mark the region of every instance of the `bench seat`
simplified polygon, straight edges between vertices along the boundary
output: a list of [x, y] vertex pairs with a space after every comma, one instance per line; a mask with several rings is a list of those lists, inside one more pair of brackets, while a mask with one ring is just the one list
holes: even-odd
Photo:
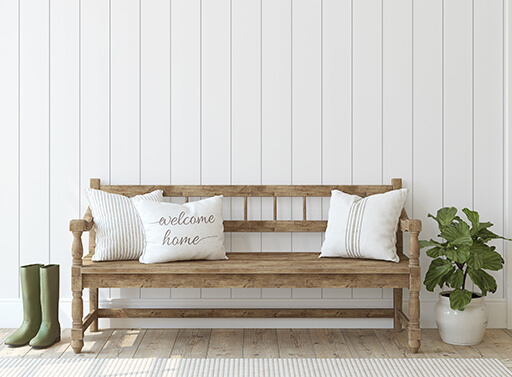
[[399, 263], [383, 261], [335, 258], [318, 258], [319, 253], [297, 252], [269, 252], [261, 253], [234, 252], [227, 253], [229, 260], [203, 261], [186, 261], [157, 264], [141, 264], [137, 261], [93, 262], [90, 254], [83, 259], [82, 272], [84, 288], [369, 288], [377, 286], [384, 288], [407, 288], [409, 284], [409, 273], [408, 258], [401, 254]]
[[409, 258], [402, 254], [399, 263], [365, 259], [331, 258], [319, 258], [319, 253], [306, 252], [227, 252], [228, 260], [213, 260], [181, 261], [157, 264], [141, 264], [138, 260], [102, 262], [92, 262], [92, 253], [84, 257], [82, 267], [82, 274], [142, 274], [146, 273], [157, 274], [212, 274], [216, 275], [227, 274], [300, 274], [368, 274], [370, 270], [372, 274], [400, 274], [409, 275]]

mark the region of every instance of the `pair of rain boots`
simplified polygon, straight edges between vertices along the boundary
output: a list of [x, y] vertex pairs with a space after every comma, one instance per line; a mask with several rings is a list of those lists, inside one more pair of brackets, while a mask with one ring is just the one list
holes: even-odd
[[14, 347], [23, 346], [27, 344], [34, 348], [45, 348], [49, 347], [60, 340], [61, 331], [58, 317], [59, 295], [59, 265], [53, 264], [48, 265], [36, 264], [21, 266], [20, 273], [23, 308], [23, 322], [16, 332], [6, 339], [5, 344]]

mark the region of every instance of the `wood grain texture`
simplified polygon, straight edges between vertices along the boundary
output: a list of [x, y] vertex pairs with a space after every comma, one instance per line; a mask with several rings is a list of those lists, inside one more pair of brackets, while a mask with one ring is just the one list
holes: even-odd
[[[376, 354], [367, 350], [373, 343], [377, 349], [382, 346], [389, 358], [440, 358], [445, 357], [468, 358], [497, 358], [512, 370], [512, 350], [511, 346], [512, 330], [488, 329], [481, 344], [469, 347], [448, 345], [440, 340], [437, 329], [423, 329], [425, 340], [421, 350], [415, 354], [411, 353], [408, 347], [408, 337], [405, 331], [397, 332], [392, 329], [360, 330], [336, 329], [308, 329], [312, 347], [308, 346], [309, 342], [304, 333], [291, 335], [290, 332], [297, 330], [281, 329], [281, 344], [278, 340], [276, 329], [250, 329], [227, 331], [221, 329], [213, 331], [217, 339], [212, 342], [216, 344], [213, 351], [209, 329], [195, 330], [152, 329], [147, 331], [132, 357], [139, 357], [145, 353], [149, 357], [169, 357], [180, 357], [173, 340], [178, 338], [177, 333], [181, 332], [178, 348], [184, 351], [188, 350], [190, 355], [206, 358], [217, 357], [221, 354], [235, 354], [245, 358], [277, 358], [288, 353], [301, 354], [308, 358], [352, 358], [356, 357], [369, 358], [376, 357]], [[86, 333], [84, 339], [85, 343], [83, 352], [75, 355], [68, 342], [61, 342], [45, 350], [38, 351], [38, 356], [52, 358], [97, 358], [104, 352], [111, 353], [111, 347], [104, 348], [105, 344], [115, 330], [107, 330], [94, 333]], [[28, 357], [34, 350], [28, 351], [29, 347], [14, 348], [6, 352], [3, 344], [0, 348], [0, 353], [17, 357]], [[282, 341], [285, 337], [305, 340], [306, 347], [295, 346], [293, 341]], [[15, 329], [0, 329], [0, 339], [12, 333]], [[243, 342], [236, 341], [237, 349], [228, 344], [234, 336], [237, 340], [243, 337]], [[68, 345], [64, 353], [59, 350]]]
[[84, 345], [82, 350], [79, 354], [75, 354], [74, 350], [70, 347], [62, 354], [61, 358], [74, 358], [78, 357], [87, 358], [96, 358], [103, 349], [106, 343], [114, 332], [114, 330], [108, 329], [92, 333], [86, 332], [84, 335]]
[[131, 330], [115, 330], [106, 342], [101, 352], [98, 356], [98, 358], [133, 358], [147, 330], [143, 329], [133, 329]]
[[277, 339], [279, 346], [279, 358], [306, 358], [310, 355], [314, 355], [314, 350], [312, 341], [308, 329], [277, 329]]
[[[407, 326], [409, 348], [416, 353], [420, 345], [419, 312], [419, 291], [421, 287], [420, 276], [418, 235], [421, 230], [421, 221], [409, 219], [404, 209], [401, 218], [401, 228], [397, 235], [401, 239], [401, 231], [410, 232], [409, 258], [401, 253], [399, 263], [370, 260], [334, 258], [318, 258], [318, 253], [297, 251], [293, 246], [291, 252], [228, 253], [229, 260], [215, 261], [186, 261], [162, 264], [141, 264], [137, 261], [93, 262], [91, 252], [83, 259], [82, 233], [92, 227], [93, 219], [89, 210], [84, 220], [71, 220], [70, 227], [74, 235], [73, 250], [73, 316], [72, 347], [77, 354], [83, 346], [83, 331], [92, 324], [92, 331], [97, 330], [96, 310], [97, 288], [202, 288], [203, 298], [227, 292], [221, 288], [292, 288], [292, 297], [303, 297], [311, 294], [321, 296], [320, 288], [395, 288], [394, 309], [182, 309], [99, 309], [97, 313], [99, 318], [265, 318], [395, 318], [395, 330], [400, 330], [401, 322]], [[336, 188], [364, 196], [402, 187], [401, 179], [395, 178], [390, 185], [337, 186], [315, 185], [295, 185], [259, 186], [243, 185], [149, 186], [117, 185], [99, 186], [104, 190], [125, 195], [133, 195], [160, 189], [170, 196], [180, 197], [222, 195], [242, 198], [243, 221], [225, 221], [225, 230], [239, 232], [294, 232], [311, 233], [325, 230], [327, 221], [308, 220], [308, 197], [328, 197], [332, 189]], [[264, 196], [274, 197], [274, 221], [248, 220], [248, 198], [258, 198]], [[302, 219], [292, 211], [292, 220], [277, 220], [277, 196], [292, 197], [302, 197]], [[91, 288], [91, 313], [82, 323], [82, 288]], [[409, 319], [401, 312], [401, 288], [410, 288]], [[210, 109], [212, 120], [221, 115]], [[90, 184], [98, 187], [99, 181], [95, 178]], [[214, 182], [217, 178], [212, 176], [207, 179]]]
[[350, 194], [365, 197], [369, 195], [383, 193], [393, 190], [392, 185], [171, 185], [101, 185], [100, 190], [127, 196], [132, 196], [144, 194], [157, 190], [163, 190], [163, 195], [167, 197], [206, 197], [218, 195], [223, 195], [226, 197], [275, 197], [330, 197], [331, 191], [335, 189]]
[[178, 334], [178, 330], [174, 329], [148, 329], [139, 345], [139, 346], [133, 357], [136, 358], [169, 358]]
[[[409, 280], [408, 275], [388, 274], [306, 274], [302, 275], [298, 274], [226, 274], [222, 275], [208, 274], [187, 274], [183, 275], [175, 274], [156, 274], [152, 275], [140, 274], [96, 274], [83, 274], [83, 281], [84, 287], [114, 288], [163, 288], [167, 287], [176, 288], [357, 288], [370, 288], [378, 286], [386, 288], [407, 287]], [[82, 317], [77, 314], [77, 319]], [[81, 303], [81, 299], [76, 301]]]
[[422, 334], [423, 342], [422, 352], [427, 358], [454, 357], [460, 357], [456, 350], [454, 346], [448, 344], [443, 342], [440, 337], [437, 329], [424, 329]]
[[180, 261], [171, 263], [151, 264], [142, 264], [136, 261], [91, 262], [90, 255], [83, 259], [82, 275], [93, 274], [149, 274], [153, 275], [164, 274], [177, 274], [181, 275], [194, 274], [212, 274], [216, 275], [231, 274], [249, 274], [259, 275], [282, 274], [294, 275], [315, 274], [358, 274], [409, 275], [408, 257], [402, 255], [399, 263], [384, 261], [341, 258], [318, 258], [319, 253], [299, 253], [265, 252], [263, 253], [227, 253], [229, 260], [210, 261], [206, 260], [190, 261]]
[[416, 353], [411, 352], [408, 346], [408, 336], [406, 331], [402, 331], [398, 332], [393, 330], [379, 329], [375, 329], [374, 332], [376, 336], [386, 351], [389, 357], [394, 358], [423, 358], [426, 356], [420, 351]]
[[208, 351], [208, 346], [211, 334], [211, 329], [180, 329], [173, 349], [171, 354], [171, 358], [206, 358]]
[[388, 355], [383, 346], [375, 335], [373, 330], [362, 329], [364, 330], [344, 330], [343, 334], [352, 353], [355, 358], [386, 358]]
[[343, 335], [341, 330], [337, 329], [310, 329], [309, 331], [313, 346], [314, 351], [317, 358], [347, 358], [352, 357], [352, 354]]
[[243, 358], [244, 333], [244, 329], [212, 329], [207, 354], [207, 358]]
[[393, 318], [393, 309], [266, 309], [262, 308], [254, 309], [238, 309], [234, 308], [224, 309], [148, 309], [144, 308], [130, 309], [113, 308], [111, 309], [99, 309], [99, 318]]
[[243, 358], [279, 358], [279, 349], [277, 339], [277, 331], [274, 329], [244, 329]]

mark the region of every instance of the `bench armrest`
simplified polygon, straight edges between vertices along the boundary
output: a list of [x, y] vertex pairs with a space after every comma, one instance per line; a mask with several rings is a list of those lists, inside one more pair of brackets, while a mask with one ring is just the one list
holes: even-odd
[[409, 257], [410, 279], [410, 290], [412, 291], [419, 292], [421, 288], [421, 278], [419, 260], [419, 256], [420, 250], [418, 237], [420, 232], [422, 229], [422, 224], [420, 220], [414, 219], [409, 219], [406, 213], [405, 209], [403, 209], [400, 219], [400, 228], [402, 232], [409, 232], [410, 236], [409, 247], [408, 251]]
[[74, 219], [70, 221], [70, 225], [69, 228], [71, 232], [79, 231], [83, 232], [92, 230], [94, 223], [93, 217], [91, 212], [90, 209], [88, 209], [83, 219]]
[[70, 230], [73, 234], [72, 254], [73, 260], [73, 266], [78, 267], [82, 265], [83, 251], [82, 237], [82, 233], [87, 231], [91, 232], [91, 237], [94, 241], [94, 236], [95, 236], [93, 227], [94, 225], [94, 220], [90, 208], [88, 208], [86, 213], [83, 219], [77, 219], [71, 220], [69, 226]]
[[400, 230], [403, 232], [421, 232], [422, 228], [422, 224], [421, 220], [415, 219], [409, 219], [405, 211], [406, 210], [402, 210], [402, 214], [401, 214], [399, 222], [400, 222]]

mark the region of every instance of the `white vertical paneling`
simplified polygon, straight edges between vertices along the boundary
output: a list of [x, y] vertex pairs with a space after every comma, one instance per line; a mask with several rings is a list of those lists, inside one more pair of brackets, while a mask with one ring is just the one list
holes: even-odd
[[3, 264], [4, 268], [0, 277], [0, 298], [18, 297], [18, 287], [19, 227], [19, 214], [18, 210], [19, 198], [19, 173], [18, 102], [18, 70], [19, 66], [18, 53], [18, 0], [12, 0], [0, 1], [0, 48], [2, 55], [0, 62], [0, 119], [2, 134], [0, 141], [0, 168], [1, 181], [0, 186], [0, 208], [2, 208], [2, 216], [0, 222], [2, 233], [9, 236], [3, 237]]
[[[382, 179], [382, 11], [382, 0], [372, 0], [364, 2], [353, 1], [353, 138], [353, 184], [360, 184], [381, 183]], [[353, 296], [360, 298], [382, 298], [382, 289], [353, 289]]]
[[[437, 236], [436, 223], [426, 216], [442, 206], [473, 207], [494, 224], [496, 233], [505, 232], [504, 191], [504, 143], [504, 62], [506, 4], [503, 0], [358, 0], [5, 0], [0, 2], [0, 125], [1, 190], [5, 255], [0, 297], [11, 299], [18, 296], [18, 264], [58, 262], [62, 269], [61, 297], [69, 298], [70, 235], [67, 229], [70, 218], [83, 215], [88, 203], [81, 189], [89, 186], [89, 177], [99, 177], [104, 184], [230, 184], [387, 184], [392, 177], [400, 177], [411, 192], [406, 206], [410, 215], [423, 220], [422, 240]], [[224, 299], [358, 298], [389, 299], [389, 290], [293, 290], [289, 289], [204, 290], [202, 297]], [[260, 234], [227, 234], [227, 250], [248, 251], [318, 251], [322, 235]], [[201, 289], [112, 290], [113, 298], [134, 299], [201, 298]], [[278, 203], [278, 219], [302, 218], [302, 199], [281, 198]], [[272, 199], [249, 200], [249, 219], [272, 219]], [[326, 218], [329, 200], [308, 200], [308, 218]], [[225, 199], [225, 218], [243, 218], [243, 199]], [[491, 299], [502, 299], [506, 275], [496, 271], [499, 290]], [[431, 259], [421, 252], [421, 265], [424, 273]], [[422, 298], [435, 299], [435, 295], [423, 291]], [[499, 251], [503, 251], [504, 242], [496, 242]], [[100, 290], [103, 300], [110, 290]]]
[[[474, 169], [474, 209], [480, 212], [482, 221], [490, 221], [495, 225], [491, 230], [503, 236], [504, 231], [503, 216], [504, 212], [503, 191], [504, 184], [503, 169], [504, 158], [503, 141], [503, 117], [504, 91], [499, 89], [503, 84], [504, 77], [503, 72], [503, 0], [493, 0], [489, 1], [475, 0], [474, 5], [474, 149], [473, 153]], [[504, 297], [504, 281], [503, 270], [492, 273], [498, 284], [498, 292], [494, 295], [500, 298]], [[501, 239], [493, 243], [502, 255], [504, 251], [504, 243]]]
[[[261, 180], [261, 0], [244, 0], [232, 2], [232, 68], [231, 73], [232, 93], [231, 97], [232, 103], [232, 154], [231, 159], [233, 184], [259, 184]], [[238, 251], [257, 252], [261, 251], [261, 233], [247, 233], [232, 233], [232, 251]], [[254, 220], [261, 219], [261, 198], [250, 198], [248, 202], [248, 218]], [[232, 298], [261, 298], [261, 290], [256, 288], [246, 289], [234, 288], [232, 292]], [[244, 215], [242, 199], [232, 201], [232, 217], [242, 219]]]
[[[111, 178], [112, 184], [127, 184], [140, 182], [140, 106], [139, 36], [139, 0], [111, 0], [111, 44], [110, 48], [111, 62], [111, 113], [110, 117], [111, 123]], [[141, 290], [132, 288], [112, 289], [112, 296], [117, 298], [120, 293], [124, 297], [139, 297]]]
[[71, 266], [70, 248], [72, 237], [68, 229], [69, 219], [81, 217], [79, 198], [80, 191], [79, 174], [80, 157], [79, 134], [79, 0], [51, 0], [50, 5], [50, 108], [50, 257], [50, 262], [59, 264], [62, 271], [60, 279], [60, 297], [71, 298], [71, 284], [69, 271]]
[[[504, 235], [509, 238], [512, 236], [512, 220], [511, 216], [512, 212], [512, 176], [511, 172], [512, 162], [512, 118], [510, 112], [512, 108], [512, 43], [512, 8], [510, 2], [504, 0], [504, 31], [503, 35], [504, 41], [504, 57], [503, 61], [504, 65], [504, 127], [504, 192]], [[504, 288], [506, 292], [507, 304], [508, 311], [507, 316], [507, 328], [512, 330], [512, 264], [508, 263], [504, 268], [505, 281], [506, 285]], [[505, 255], [510, 255], [511, 246], [510, 242], [505, 242], [504, 251]]]
[[472, 61], [472, 2], [464, 0], [444, 1], [444, 202], [444, 206], [454, 206], [460, 209], [467, 207], [471, 208], [473, 204], [473, 167], [472, 163], [473, 141], [472, 92], [473, 94], [472, 75], [473, 66]]
[[[321, 51], [322, 15], [322, 1], [296, 0], [292, 2], [292, 184], [321, 184], [322, 178], [322, 57]], [[312, 251], [317, 252], [321, 246], [321, 233], [293, 233], [292, 238], [292, 251]], [[321, 198], [309, 198], [307, 202], [307, 215], [309, 219], [321, 219]], [[321, 289], [302, 289], [292, 288], [292, 297], [303, 298], [321, 298]], [[292, 218], [298, 220], [303, 219], [303, 198], [293, 198]]]
[[200, 7], [200, 0], [172, 0], [171, 5], [171, 123], [171, 180], [173, 184], [200, 184], [201, 173], [200, 98]]
[[382, 17], [381, 0], [370, 0], [365, 2], [353, 1], [353, 121], [353, 184], [362, 184], [379, 183], [382, 179]]
[[[200, 0], [172, 0], [171, 5], [171, 131], [171, 184], [201, 184], [201, 136], [200, 113], [200, 57], [201, 53], [200, 40]], [[172, 298], [200, 298], [200, 290], [192, 288], [188, 289], [176, 289], [172, 288], [171, 292]]]
[[[100, 178], [103, 184], [109, 184], [110, 180], [110, 117], [110, 110], [109, 95], [110, 91], [109, 56], [109, 2], [102, 0], [81, 1], [80, 59], [80, 153], [81, 215], [83, 215], [88, 205], [87, 199], [83, 193], [84, 189], [89, 187], [89, 178]], [[100, 298], [109, 297], [109, 290], [99, 289]], [[87, 250], [88, 237], [83, 237], [85, 250]]]
[[[141, 89], [141, 126], [140, 135], [141, 151], [140, 160], [142, 184], [169, 184], [171, 180], [170, 163], [170, 67], [170, 0], [143, 0], [141, 4]], [[170, 298], [170, 289], [162, 288], [141, 289], [141, 298]]]
[[[323, 184], [347, 184], [351, 182], [352, 171], [351, 167], [352, 151], [351, 141], [352, 131], [351, 123], [352, 119], [352, 61], [351, 50], [352, 46], [351, 5], [351, 0], [323, 0], [322, 65], [323, 79], [322, 83], [323, 93], [322, 123], [323, 132], [322, 149], [323, 155], [322, 172]], [[324, 213], [328, 209], [324, 207]]]
[[[352, 33], [351, 0], [323, 0], [322, 45], [322, 100], [322, 138], [322, 184], [350, 184], [352, 174], [352, 147], [351, 143], [352, 131], [352, 86], [352, 61], [351, 48]], [[334, 289], [328, 288], [323, 290], [322, 297], [329, 298], [351, 297], [351, 289]], [[326, 199], [323, 203], [323, 218], [327, 219], [330, 200]]]
[[[231, 90], [230, 82], [231, 72], [231, 30], [230, 17], [231, 13], [230, 0], [212, 0], [202, 1], [201, 18], [202, 25], [201, 30], [201, 130], [201, 176], [203, 184], [229, 184], [231, 180]], [[210, 288], [212, 289], [202, 289], [202, 298], [228, 298], [231, 294], [230, 289]], [[229, 198], [224, 199], [223, 218], [229, 218], [230, 213]], [[230, 250], [230, 237], [225, 237], [226, 250]]]
[[[390, 0], [383, 3], [383, 44], [382, 48], [383, 54], [383, 90], [382, 94], [383, 102], [382, 117], [383, 130], [382, 151], [383, 183], [390, 184], [392, 178], [401, 177], [403, 186], [410, 189], [405, 206], [407, 212], [412, 215], [412, 164], [413, 160], [412, 139], [412, 2], [408, 0]], [[382, 290], [384, 297], [392, 297], [392, 288]]]
[[[417, 0], [414, 4], [414, 15], [413, 19], [414, 35], [413, 114], [414, 133], [413, 138], [413, 161], [414, 179], [412, 187], [414, 193], [413, 202], [413, 217], [422, 220], [422, 228], [421, 239], [435, 238], [439, 232], [435, 221], [427, 217], [428, 212], [434, 214], [443, 204], [443, 53], [442, 48], [443, 32], [443, 13], [442, 0]], [[423, 275], [427, 271], [430, 259], [424, 252], [420, 252], [420, 263]], [[421, 297], [436, 297], [424, 290]]]
[[[291, 184], [291, 0], [262, 0], [262, 157], [262, 184]], [[262, 233], [262, 251], [270, 251], [291, 250], [291, 234], [270, 234]], [[291, 298], [291, 289], [272, 289], [262, 289], [262, 298]], [[291, 219], [291, 200], [284, 198], [278, 201], [278, 219]], [[272, 219], [272, 200], [262, 199], [262, 219]]]
[[[49, 217], [50, 213], [49, 202], [49, 124], [49, 2], [40, 0], [22, 0], [20, 4], [20, 118], [20, 196], [19, 200], [20, 214], [20, 265], [36, 263], [49, 263]], [[34, 218], [39, 219], [40, 226], [34, 226]]]

